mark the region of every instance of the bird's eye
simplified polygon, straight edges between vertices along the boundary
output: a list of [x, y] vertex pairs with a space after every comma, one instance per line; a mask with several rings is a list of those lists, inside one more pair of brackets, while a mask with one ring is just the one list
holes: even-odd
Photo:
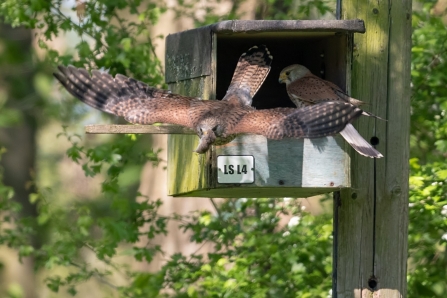
[[285, 72], [286, 75], [288, 76], [290, 73], [290, 71]]
[[216, 132], [218, 127], [216, 126], [212, 128], [213, 132]]
[[201, 133], [203, 132], [201, 127], [199, 128]]

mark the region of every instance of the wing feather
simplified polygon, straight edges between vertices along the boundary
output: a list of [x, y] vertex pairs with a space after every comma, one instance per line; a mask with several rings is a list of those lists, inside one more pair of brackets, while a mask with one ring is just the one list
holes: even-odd
[[247, 106], [251, 106], [252, 99], [264, 82], [270, 70], [270, 65], [273, 59], [268, 49], [264, 44], [259, 46], [255, 46], [251, 48], [246, 52], [241, 55], [237, 64], [229, 87], [225, 96], [222, 100], [225, 101], [235, 101]]
[[344, 129], [347, 124], [352, 122], [361, 115], [363, 111], [351, 104], [339, 101], [325, 102], [299, 109], [287, 108], [283, 108], [264, 110], [254, 110], [243, 116], [240, 122], [226, 133], [230, 134], [245, 133], [260, 134], [272, 139], [295, 138], [316, 138], [335, 135]]
[[173, 94], [169, 91], [153, 88], [142, 82], [127, 77], [122, 75], [117, 75], [114, 79], [111, 75], [97, 71], [93, 71], [91, 76], [86, 70], [81, 68], [58, 66], [59, 72], [54, 73], [55, 78], [60, 81], [67, 91], [83, 102], [95, 108], [118, 116], [122, 116], [128, 121], [132, 123], [143, 124], [151, 124], [157, 122], [176, 124], [188, 127], [193, 129], [193, 122], [190, 118], [188, 113], [192, 102], [199, 101], [197, 98], [182, 96]]

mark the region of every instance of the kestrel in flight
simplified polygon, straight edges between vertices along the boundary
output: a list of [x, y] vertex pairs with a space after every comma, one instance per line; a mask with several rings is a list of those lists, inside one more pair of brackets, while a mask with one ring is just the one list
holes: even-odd
[[[241, 56], [231, 83], [229, 90], [223, 100], [206, 100], [174, 94], [166, 90], [157, 89], [137, 80], [118, 74], [114, 77], [106, 73], [93, 70], [91, 76], [87, 70], [80, 68], [59, 66], [58, 71], [54, 75], [67, 91], [83, 102], [95, 108], [115, 115], [124, 117], [128, 122], [138, 124], [152, 124], [157, 122], [175, 124], [195, 130], [200, 139], [196, 152], [205, 153], [211, 145], [231, 140], [232, 135], [248, 133], [262, 135], [268, 138], [277, 140], [285, 138], [316, 138], [334, 135], [343, 130], [345, 126], [361, 116], [363, 112], [360, 108], [342, 101], [322, 103], [300, 109], [292, 108], [281, 108], [261, 110], [257, 110], [250, 106], [252, 98], [259, 88], [267, 75], [270, 68], [271, 57], [264, 45], [252, 48]], [[250, 75], [246, 75], [242, 68], [249, 70]], [[250, 81], [249, 76], [256, 77], [255, 81]]]
[[[279, 83], [285, 83], [289, 97], [298, 108], [302, 107], [306, 107], [325, 102], [345, 102], [358, 107], [365, 103], [349, 96], [334, 83], [322, 79], [314, 75], [305, 67], [298, 64], [294, 64], [283, 69], [280, 74]], [[373, 158], [380, 158], [384, 156], [370, 145], [357, 131], [352, 124], [348, 123], [344, 129], [340, 133], [343, 137], [359, 154]], [[364, 111], [361, 114], [368, 116], [372, 116], [381, 119], [381, 118]]]

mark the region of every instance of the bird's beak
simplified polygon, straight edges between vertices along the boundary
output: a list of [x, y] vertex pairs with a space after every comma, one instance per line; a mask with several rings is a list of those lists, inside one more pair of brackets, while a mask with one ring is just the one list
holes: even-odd
[[285, 73], [281, 73], [278, 80], [280, 84], [281, 83], [284, 83], [287, 79], [287, 75]]
[[214, 142], [216, 138], [216, 137], [213, 131], [209, 130], [204, 130], [202, 133], [202, 135], [199, 141], [198, 147], [196, 148], [195, 152], [201, 154], [205, 153]]

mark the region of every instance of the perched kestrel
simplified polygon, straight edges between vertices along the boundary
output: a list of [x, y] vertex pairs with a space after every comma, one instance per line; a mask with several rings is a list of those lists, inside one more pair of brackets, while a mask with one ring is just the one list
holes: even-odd
[[[279, 82], [286, 84], [287, 93], [294, 104], [299, 108], [321, 103], [335, 101], [340, 102], [340, 101], [349, 103], [357, 107], [365, 103], [349, 96], [336, 85], [328, 81], [322, 79], [314, 75], [305, 67], [299, 64], [295, 64], [287, 67], [282, 70], [279, 77]], [[380, 158], [384, 156], [370, 145], [357, 131], [349, 122], [344, 129], [340, 133], [343, 137], [359, 154], [373, 158]], [[362, 115], [371, 116], [382, 119], [367, 112], [363, 111]]]
[[265, 80], [270, 70], [270, 65], [273, 58], [265, 45], [261, 45], [259, 46], [255, 46], [251, 48], [246, 52], [241, 55], [238, 62], [226, 94], [222, 100], [251, 107], [253, 98]]
[[296, 138], [316, 138], [334, 135], [343, 130], [347, 124], [352, 122], [363, 113], [362, 109], [342, 101], [322, 103], [300, 109], [292, 108], [281, 108], [261, 110], [257, 110], [249, 106], [228, 101], [216, 100], [201, 100], [197, 98], [178, 95], [166, 90], [162, 90], [151, 87], [146, 84], [119, 74], [114, 77], [108, 74], [93, 70], [91, 75], [84, 69], [80, 68], [59, 66], [59, 72], [53, 73], [67, 91], [85, 103], [95, 108], [115, 115], [124, 117], [128, 122], [138, 124], [152, 124], [157, 122], [175, 124], [187, 127], [196, 131], [200, 139], [199, 145], [195, 152], [204, 153], [219, 138], [225, 139], [227, 136], [246, 133], [263, 135], [271, 139]]

